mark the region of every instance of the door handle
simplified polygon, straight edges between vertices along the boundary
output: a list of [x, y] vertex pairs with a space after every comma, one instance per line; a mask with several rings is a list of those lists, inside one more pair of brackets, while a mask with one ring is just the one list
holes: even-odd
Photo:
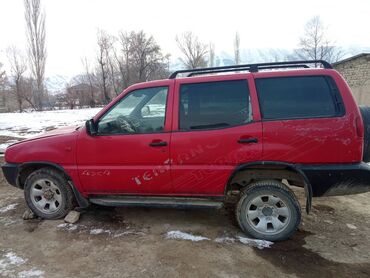
[[158, 147], [167, 146], [167, 142], [163, 141], [152, 141], [149, 145], [149, 146], [154, 147]]
[[258, 143], [258, 138], [240, 138], [238, 141], [238, 143], [244, 144], [257, 143]]

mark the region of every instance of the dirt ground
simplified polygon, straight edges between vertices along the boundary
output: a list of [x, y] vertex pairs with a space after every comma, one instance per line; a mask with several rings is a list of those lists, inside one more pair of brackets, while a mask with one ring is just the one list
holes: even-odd
[[[63, 221], [23, 220], [22, 215], [26, 208], [22, 191], [7, 185], [1, 173], [0, 178], [0, 277], [7, 277], [350, 277], [370, 277], [370, 193], [352, 196], [314, 199], [314, 207], [310, 215], [303, 214], [303, 222], [299, 230], [290, 240], [274, 244], [269, 248], [260, 249], [237, 241], [237, 236], [244, 236], [237, 227], [233, 226], [223, 210], [190, 210], [92, 207], [82, 214], [80, 221], [74, 225], [66, 225]], [[197, 242], [180, 239], [168, 239], [165, 234], [170, 231], [180, 231], [208, 238]], [[0, 156], [0, 164], [4, 160]]]

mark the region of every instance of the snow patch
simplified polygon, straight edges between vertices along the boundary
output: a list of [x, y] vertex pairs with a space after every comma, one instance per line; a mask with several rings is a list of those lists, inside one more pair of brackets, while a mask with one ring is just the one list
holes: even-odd
[[110, 234], [111, 232], [110, 230], [106, 230], [99, 228], [95, 229], [91, 229], [90, 232], [91, 235], [96, 235], [104, 233], [106, 233]]
[[[273, 243], [273, 242], [265, 240], [253, 239], [245, 237], [239, 236], [234, 237], [228, 236], [224, 236], [222, 237], [218, 237], [213, 240], [214, 242], [224, 244], [229, 244], [237, 242], [239, 242], [243, 244], [258, 248], [259, 249], [270, 248]], [[178, 231], [170, 231], [166, 233], [166, 238], [169, 239], [176, 239], [194, 241], [210, 240], [210, 239], [206, 237], [193, 235], [189, 233], [182, 232], [177, 230]]]
[[355, 230], [358, 228], [354, 225], [352, 224], [348, 224], [347, 222], [346, 226], [351, 229]]
[[10, 251], [1, 256], [0, 259], [0, 276], [3, 277], [10, 276], [14, 276], [12, 275], [14, 272], [14, 267], [16, 267], [25, 263], [27, 261], [26, 260], [16, 255], [14, 252]]
[[79, 225], [64, 223], [57, 225], [57, 228], [63, 228], [69, 231], [72, 231], [77, 230], [78, 226]]
[[240, 242], [246, 245], [253, 246], [251, 247], [256, 247], [259, 249], [270, 248], [273, 243], [273, 242], [265, 240], [253, 239], [248, 238], [239, 236], [237, 238], [239, 241]]
[[145, 233], [140, 231], [124, 231], [126, 232], [118, 233], [115, 234], [114, 233], [113, 238], [122, 237], [120, 236], [134, 235], [138, 235], [142, 236], [146, 234]]
[[8, 261], [9, 264], [16, 265], [24, 264], [26, 261], [26, 260], [18, 256], [13, 252], [9, 252], [4, 255], [4, 256]]
[[253, 239], [239, 236], [235, 237], [225, 236], [223, 237], [219, 237], [214, 240], [214, 242], [221, 243], [231, 244], [232, 243], [239, 242], [243, 244], [248, 245], [252, 247], [256, 247], [259, 249], [270, 248], [270, 246], [274, 243], [269, 241], [263, 240]]
[[40, 277], [38, 278], [44, 277], [44, 271], [38, 270], [40, 269], [33, 268], [32, 269], [19, 272], [18, 274], [18, 278], [22, 278], [35, 277]]
[[166, 238], [169, 239], [179, 239], [193, 241], [197, 242], [200, 241], [206, 240], [210, 240], [209, 238], [201, 236], [196, 236], [189, 233], [182, 232], [177, 230], [178, 231], [170, 231], [166, 233]]
[[29, 138], [35, 135], [39, 135], [48, 129], [74, 125], [82, 125], [87, 119], [91, 118], [101, 110], [101, 108], [89, 108], [87, 109], [64, 110], [44, 111], [21, 113], [2, 113], [0, 119], [0, 136], [5, 136], [23, 138]]
[[18, 204], [16, 203], [8, 205], [5, 207], [0, 208], [0, 213], [4, 213], [10, 211], [10, 210], [14, 210]]
[[[21, 278], [36, 277], [44, 277], [44, 271], [42, 271], [34, 267], [28, 270], [25, 270], [18, 272], [19, 270], [17, 268], [25, 264], [28, 260], [17, 255], [15, 252], [11, 251], [7, 251], [6, 253], [1, 255], [0, 258], [0, 277], [17, 277]], [[0, 250], [3, 251], [5, 250]]]
[[56, 227], [63, 230], [68, 231], [78, 231], [78, 233], [87, 233], [91, 235], [97, 235], [104, 234], [113, 238], [116, 238], [126, 236], [134, 235], [139, 236], [143, 236], [147, 234], [144, 232], [132, 229], [127, 230], [123, 230], [119, 229], [118, 230], [114, 230], [99, 228], [90, 228], [85, 225], [79, 224], [60, 223], [62, 224], [57, 225]]

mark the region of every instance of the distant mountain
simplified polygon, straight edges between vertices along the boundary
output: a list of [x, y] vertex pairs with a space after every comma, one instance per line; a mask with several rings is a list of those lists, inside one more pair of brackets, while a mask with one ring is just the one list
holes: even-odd
[[49, 93], [53, 95], [64, 91], [66, 86], [69, 81], [69, 78], [66, 76], [58, 75], [54, 75], [56, 76], [51, 76], [46, 78], [45, 81], [45, 85]]

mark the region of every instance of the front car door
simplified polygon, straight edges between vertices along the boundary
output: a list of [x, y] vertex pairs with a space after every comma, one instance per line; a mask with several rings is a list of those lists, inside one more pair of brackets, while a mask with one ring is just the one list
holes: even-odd
[[190, 195], [195, 196], [208, 195], [221, 196], [229, 178], [236, 166], [245, 163], [260, 160], [262, 155], [262, 128], [256, 95], [251, 74], [224, 76], [220, 82], [218, 76], [189, 78], [176, 80], [174, 106], [173, 129], [171, 144], [171, 156], [172, 164], [171, 168], [174, 190], [178, 195]]
[[86, 132], [81, 132], [78, 139], [77, 156], [77, 162], [80, 180], [86, 192], [90, 194], [165, 194], [171, 192], [170, 166], [169, 147], [170, 142], [172, 90], [173, 80], [167, 80], [154, 83], [148, 83], [151, 87], [136, 86], [132, 88], [119, 99], [109, 106], [94, 118], [98, 134], [90, 137]]

